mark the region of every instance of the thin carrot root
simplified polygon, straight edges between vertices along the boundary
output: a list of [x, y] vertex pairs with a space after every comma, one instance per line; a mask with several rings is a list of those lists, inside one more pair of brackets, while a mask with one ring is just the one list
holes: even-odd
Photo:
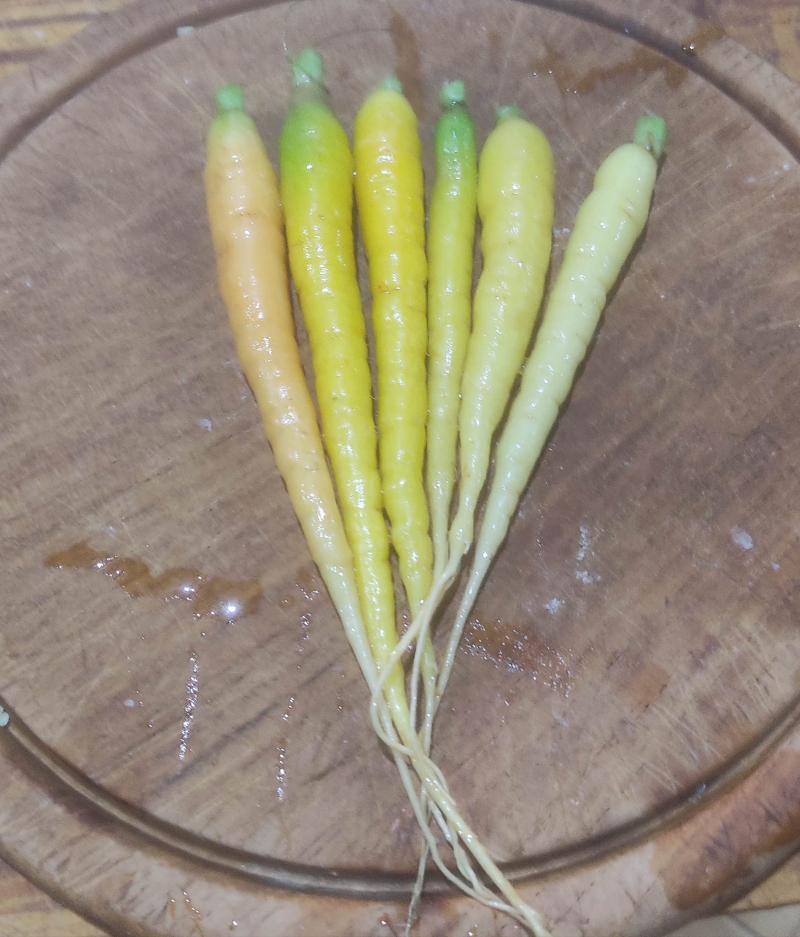
[[[447, 564], [449, 516], [456, 476], [456, 455], [461, 382], [470, 329], [473, 255], [477, 206], [477, 156], [473, 123], [467, 105], [463, 81], [445, 81], [440, 90], [441, 113], [437, 123], [434, 141], [436, 173], [428, 211], [428, 405], [426, 480], [434, 558], [432, 579], [437, 582]], [[410, 711], [416, 726], [419, 682], [423, 681], [425, 702], [419, 734], [426, 754], [430, 754], [438, 675], [428, 665], [427, 649], [432, 647], [429, 627], [422, 630], [415, 647], [410, 685]], [[422, 892], [428, 849], [423, 842], [415, 885], [409, 909], [409, 921], [413, 920]]]
[[[460, 877], [455, 875], [442, 861], [435, 840], [424, 822], [424, 814], [416, 816], [435, 865], [449, 881], [483, 904], [508, 914], [530, 929], [536, 937], [549, 937], [541, 915], [525, 903], [489, 855], [457, 809], [441, 771], [422, 749], [420, 738], [406, 739], [399, 746], [381, 723], [378, 710], [382, 701], [386, 669], [371, 687], [372, 698], [371, 715], [374, 730], [385, 744], [395, 753], [409, 758], [433, 807], [433, 815], [446, 840], [453, 848]], [[395, 656], [398, 661], [404, 652], [425, 634], [441, 598], [448, 588], [458, 564], [451, 561], [441, 579], [436, 583], [419, 613], [384, 665], [391, 669]], [[502, 900], [476, 876], [466, 850], [506, 900]]]

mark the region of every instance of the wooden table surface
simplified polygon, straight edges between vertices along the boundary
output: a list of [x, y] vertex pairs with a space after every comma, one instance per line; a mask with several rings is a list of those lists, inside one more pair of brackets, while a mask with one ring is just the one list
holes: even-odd
[[[122, 6], [128, 0], [0, 0], [0, 80], [39, 56], [46, 55], [48, 48], [70, 37], [92, 21]], [[800, 7], [795, 0], [761, 0], [760, 4], [748, 0], [673, 0], [694, 13], [719, 25], [732, 37], [754, 52], [769, 60], [795, 81], [800, 81]], [[0, 934], [4, 937], [94, 937], [102, 932], [62, 907], [0, 861]], [[738, 908], [759, 908], [800, 901], [800, 858], [799, 854], [739, 904]]]

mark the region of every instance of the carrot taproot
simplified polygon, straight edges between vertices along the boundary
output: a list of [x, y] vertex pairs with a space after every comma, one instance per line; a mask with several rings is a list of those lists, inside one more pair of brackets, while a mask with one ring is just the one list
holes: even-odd
[[352, 567], [351, 553], [341, 522], [312, 403], [304, 377], [294, 330], [285, 260], [285, 244], [277, 180], [256, 127], [243, 108], [241, 88], [227, 85], [218, 92], [217, 99], [220, 112], [209, 129], [205, 178], [209, 220], [217, 258], [218, 278], [244, 374], [255, 396], [277, 464], [314, 559], [335, 602], [349, 621], [358, 615], [357, 590], [345, 571]]
[[[346, 533], [352, 550], [364, 621], [379, 669], [397, 639], [394, 609], [394, 589], [389, 558], [389, 540], [383, 513], [365, 325], [356, 270], [352, 223], [353, 193], [353, 159], [345, 132], [328, 104], [320, 55], [310, 48], [297, 55], [292, 68], [292, 100], [280, 138], [280, 172], [290, 268], [309, 336], [323, 433], [339, 497]], [[390, 704], [404, 719], [405, 697], [403, 670], [398, 664], [385, 685]]]
[[461, 635], [480, 588], [505, 536], [522, 492], [538, 460], [598, 324], [608, 293], [646, 225], [657, 174], [666, 139], [666, 125], [660, 117], [648, 116], [638, 121], [632, 142], [617, 147], [601, 164], [595, 176], [593, 191], [581, 205], [531, 353], [525, 365], [521, 384], [497, 447], [496, 466], [477, 543], [471, 573], [454, 622], [438, 684], [437, 695], [441, 697], [449, 679]]
[[428, 320], [429, 342], [428, 380], [427, 484], [434, 555], [433, 580], [438, 579], [446, 566], [451, 503], [456, 474], [456, 457], [461, 383], [470, 329], [473, 256], [477, 202], [477, 161], [474, 128], [466, 103], [464, 83], [459, 80], [443, 83], [440, 96], [442, 112], [437, 123], [435, 141], [436, 174], [429, 204], [428, 244]]
[[[427, 249], [428, 263], [428, 409], [426, 477], [433, 547], [433, 581], [437, 580], [446, 565], [450, 509], [456, 474], [456, 459], [461, 380], [470, 326], [473, 255], [476, 217], [477, 161], [474, 127], [467, 107], [464, 82], [457, 80], [443, 83], [440, 94], [441, 113], [436, 127], [434, 144], [436, 172], [429, 205]], [[427, 861], [427, 848], [423, 841], [414, 890], [409, 908], [408, 922], [414, 922], [422, 892]], [[430, 750], [435, 701], [434, 694], [427, 694], [421, 733], [425, 750]], [[415, 652], [415, 663], [412, 672], [410, 708], [414, 719], [417, 709], [417, 682], [414, 675], [421, 666], [420, 654], [428, 642], [419, 642]]]
[[[360, 224], [369, 267], [377, 364], [377, 400], [379, 461], [384, 500], [401, 575], [412, 615], [424, 600], [431, 583], [432, 553], [424, 479], [427, 408], [426, 383], [426, 277], [423, 179], [417, 119], [396, 78], [388, 75], [363, 103], [356, 116], [354, 134], [355, 190]], [[430, 636], [423, 636], [418, 664], [421, 668], [428, 712], [432, 712], [437, 668]], [[416, 696], [412, 702], [412, 720], [416, 720]]]
[[[488, 473], [492, 441], [525, 356], [541, 300], [550, 257], [554, 203], [554, 175], [552, 151], [544, 134], [514, 107], [500, 107], [497, 113], [497, 124], [484, 145], [479, 159], [477, 197], [482, 228], [481, 239], [483, 266], [473, 303], [473, 321], [462, 378], [459, 426], [460, 480], [457, 511], [450, 527], [448, 560], [441, 575], [434, 581], [424, 604], [394, 651], [398, 657], [416, 641], [424, 642], [429, 634], [431, 620], [460, 567], [463, 555], [472, 544], [475, 510]], [[412, 689], [420, 681], [415, 661], [411, 676]]]
[[516, 108], [499, 108], [497, 125], [481, 152], [478, 186], [478, 205], [482, 223], [481, 242], [484, 264], [474, 300], [473, 323], [464, 370], [459, 428], [461, 473], [458, 508], [450, 530], [450, 552], [459, 559], [471, 544], [475, 511], [488, 471], [493, 436], [507, 405], [509, 395], [522, 364], [542, 298], [551, 249], [554, 208], [554, 176], [552, 151], [544, 134], [535, 125], [524, 119]]
[[380, 465], [386, 507], [402, 577], [412, 609], [424, 599], [430, 583], [431, 549], [423, 476], [427, 411], [426, 388], [426, 270], [423, 181], [417, 120], [396, 79], [387, 78], [367, 97], [356, 115], [354, 132], [355, 186], [360, 225], [369, 267], [378, 373], [378, 418]]

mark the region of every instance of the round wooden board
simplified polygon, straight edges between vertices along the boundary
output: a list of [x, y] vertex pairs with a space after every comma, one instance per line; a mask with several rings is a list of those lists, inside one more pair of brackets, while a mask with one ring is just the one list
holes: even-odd
[[[800, 93], [787, 79], [719, 33], [666, 5], [636, 0], [550, 0], [546, 3], [319, 0], [267, 5], [241, 0], [149, 0], [108, 18], [0, 88], [3, 420], [0, 691], [12, 721], [0, 734], [0, 853], [41, 887], [118, 935], [379, 936], [401, 931], [418, 843], [399, 783], [366, 722], [366, 693], [293, 518], [238, 365], [216, 288], [201, 187], [204, 136], [218, 83], [241, 80], [272, 157], [287, 101], [286, 52], [313, 43], [325, 54], [334, 105], [349, 129], [362, 96], [387, 69], [397, 70], [418, 113], [429, 175], [438, 84], [453, 74], [467, 79], [479, 136], [485, 139], [496, 103], [513, 100], [549, 134], [557, 164], [556, 265], [573, 217], [600, 160], [649, 108], [666, 116], [672, 134], [646, 239], [613, 297], [595, 346], [480, 601], [437, 734], [437, 755], [466, 814], [559, 935], [655, 934], [726, 902], [768, 873], [800, 840], [800, 732], [795, 727], [800, 640], [794, 596], [799, 566], [797, 242], [800, 231]], [[47, 568], [46, 558], [83, 541], [102, 554], [131, 557], [148, 564], [154, 594], [164, 570], [193, 568], [210, 580], [257, 581], [264, 597], [236, 623], [195, 616], [197, 605], [131, 596], [99, 571]], [[418, 935], [512, 935], [520, 929], [432, 880]]]

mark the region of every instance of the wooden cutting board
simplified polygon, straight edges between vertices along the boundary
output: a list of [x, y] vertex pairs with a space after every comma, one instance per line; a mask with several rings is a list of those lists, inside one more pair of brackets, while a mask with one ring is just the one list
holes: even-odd
[[[114, 14], [0, 88], [3, 430], [0, 694], [12, 720], [0, 733], [3, 786], [0, 853], [33, 881], [116, 935], [388, 935], [401, 929], [418, 843], [400, 786], [366, 723], [366, 693], [292, 515], [237, 363], [215, 284], [199, 177], [214, 89], [223, 80], [242, 80], [272, 156], [287, 100], [285, 49], [315, 44], [325, 54], [335, 107], [348, 127], [366, 90], [388, 69], [396, 69], [419, 115], [429, 172], [437, 88], [445, 76], [465, 76], [481, 140], [497, 103], [514, 100], [550, 135], [558, 166], [555, 264], [596, 165], [648, 108], [666, 116], [672, 137], [646, 239], [609, 306], [600, 335], [476, 611], [437, 735], [438, 758], [475, 828], [561, 935], [652, 934], [726, 903], [769, 872], [800, 839], [800, 731], [795, 729], [800, 638], [793, 598], [800, 554], [797, 502], [797, 238], [800, 226], [800, 95], [793, 83], [710, 27], [666, 6], [620, 0], [450, 3], [313, 0], [292, 4], [177, 0], [137, 5]], [[446, 890], [434, 877], [418, 934], [511, 935], [520, 929]], [[163, 598], [183, 583], [205, 592], [206, 605]], [[138, 573], [123, 587], [106, 574], [119, 568]]]

